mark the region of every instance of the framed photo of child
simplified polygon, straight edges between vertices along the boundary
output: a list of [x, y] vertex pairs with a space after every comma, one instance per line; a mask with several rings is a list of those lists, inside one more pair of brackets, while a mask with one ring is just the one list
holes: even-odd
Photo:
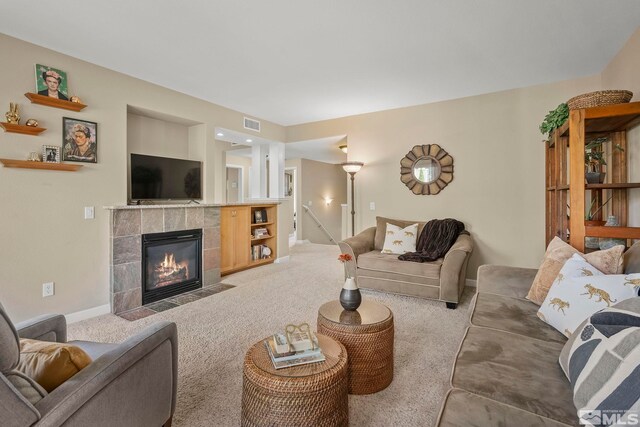
[[62, 155], [64, 161], [86, 162], [91, 163], [97, 163], [97, 146], [98, 140], [97, 127], [97, 123], [65, 117], [63, 119], [63, 136]]
[[36, 90], [39, 95], [47, 96], [68, 101], [68, 90], [67, 73], [58, 69], [40, 64], [35, 64]]

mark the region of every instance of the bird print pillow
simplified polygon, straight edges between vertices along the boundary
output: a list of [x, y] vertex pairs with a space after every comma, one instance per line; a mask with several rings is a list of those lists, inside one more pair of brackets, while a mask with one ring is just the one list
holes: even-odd
[[417, 223], [404, 228], [388, 223], [386, 225], [386, 232], [385, 239], [382, 251], [383, 254], [397, 254], [399, 255], [416, 251], [416, 245], [418, 225]]
[[551, 287], [537, 314], [539, 318], [549, 324], [568, 337], [576, 330], [583, 321], [602, 309], [609, 308], [614, 304], [632, 297], [637, 297], [640, 289], [640, 273], [634, 274], [606, 275], [599, 271], [578, 254], [574, 254], [564, 265]]

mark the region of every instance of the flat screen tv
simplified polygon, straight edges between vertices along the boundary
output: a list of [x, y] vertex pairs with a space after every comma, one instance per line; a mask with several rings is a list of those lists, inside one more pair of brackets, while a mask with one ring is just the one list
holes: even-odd
[[131, 188], [131, 200], [196, 200], [202, 198], [202, 163], [198, 161], [153, 156], [137, 154], [131, 154], [130, 164]]

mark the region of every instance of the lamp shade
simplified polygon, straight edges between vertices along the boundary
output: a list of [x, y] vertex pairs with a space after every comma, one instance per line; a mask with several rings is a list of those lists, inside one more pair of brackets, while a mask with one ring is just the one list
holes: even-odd
[[356, 162], [352, 161], [353, 162], [349, 162], [341, 163], [341, 165], [345, 172], [352, 173], [356, 173], [363, 167], [364, 163], [360, 162]]

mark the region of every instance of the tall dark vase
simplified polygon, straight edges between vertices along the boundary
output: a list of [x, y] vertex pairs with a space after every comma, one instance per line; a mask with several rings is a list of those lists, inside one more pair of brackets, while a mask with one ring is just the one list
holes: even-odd
[[359, 288], [358, 288], [354, 279], [349, 277], [347, 278], [343, 287], [340, 294], [340, 302], [343, 308], [348, 311], [355, 311], [360, 305], [362, 301], [362, 297]]

